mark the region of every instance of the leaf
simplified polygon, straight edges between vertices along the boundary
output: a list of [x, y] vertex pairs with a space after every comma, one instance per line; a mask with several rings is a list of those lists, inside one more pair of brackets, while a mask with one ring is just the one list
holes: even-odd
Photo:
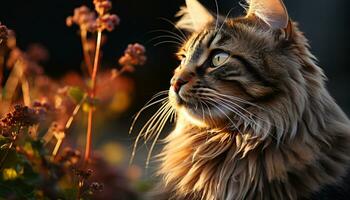
[[17, 171], [13, 168], [6, 168], [4, 169], [3, 170], [3, 179], [6, 180], [14, 180], [18, 178], [18, 174]]
[[94, 110], [96, 106], [98, 106], [100, 104], [100, 100], [96, 98], [92, 98], [88, 97], [86, 100], [86, 102], [84, 103], [82, 108], [84, 112], [89, 112], [91, 108], [92, 109]]
[[17, 154], [17, 153], [13, 148], [11, 149], [0, 149], [0, 157], [6, 156], [6, 157], [1, 165], [5, 168], [12, 168], [17, 166], [17, 164], [23, 163], [23, 158]]
[[2, 145], [1, 145], [0, 149], [9, 149], [11, 144], [12, 143], [6, 143]]
[[140, 180], [142, 181], [138, 181], [135, 186], [137, 191], [141, 192], [145, 192], [149, 191], [152, 187], [153, 183], [152, 185], [152, 182], [148, 181], [144, 181]]
[[68, 90], [68, 95], [71, 99], [72, 97], [73, 102], [74, 100], [76, 104], [77, 103], [81, 102], [81, 101], [85, 95], [85, 92], [78, 87], [69, 87]]
[[68, 188], [70, 189], [66, 189], [62, 191], [62, 195], [64, 196], [64, 199], [71, 200], [77, 199], [75, 197], [77, 196], [78, 190], [79, 189], [73, 188]]
[[5, 144], [10, 142], [11, 140], [8, 138], [1, 135], [0, 136], [0, 144]]

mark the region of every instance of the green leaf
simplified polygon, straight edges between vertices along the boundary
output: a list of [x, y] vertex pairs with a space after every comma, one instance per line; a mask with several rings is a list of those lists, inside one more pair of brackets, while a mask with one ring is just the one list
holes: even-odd
[[6, 157], [3, 162], [2, 165], [4, 168], [11, 168], [15, 167], [19, 164], [23, 163], [23, 158], [18, 155], [16, 151], [12, 148], [13, 149], [0, 149], [0, 158], [3, 158], [5, 155]]
[[81, 101], [85, 95], [85, 92], [78, 87], [69, 87], [68, 90], [68, 95], [71, 99], [72, 97], [73, 102], [74, 100], [76, 104], [77, 103], [81, 102]]
[[152, 185], [153, 185], [151, 181], [141, 180], [135, 183], [137, 184], [135, 186], [137, 191], [141, 192], [145, 192], [149, 191], [152, 187]]
[[78, 189], [74, 188], [68, 188], [70, 189], [66, 189], [62, 191], [63, 198], [67, 200], [75, 200], [78, 193]]
[[2, 145], [1, 145], [0, 149], [6, 149], [10, 148], [11, 143], [6, 143]]
[[1, 134], [0, 136], [0, 145], [2, 145], [10, 142], [11, 141], [10, 138], [2, 136]]

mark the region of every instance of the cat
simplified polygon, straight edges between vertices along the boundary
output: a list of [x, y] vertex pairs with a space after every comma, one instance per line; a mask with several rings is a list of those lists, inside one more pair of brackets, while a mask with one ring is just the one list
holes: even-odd
[[152, 199], [197, 200], [240, 200], [271, 199], [275, 200], [292, 199], [347, 199], [349, 191], [341, 187], [349, 169], [350, 153], [350, 121], [327, 91], [325, 85], [326, 78], [321, 68], [317, 66], [315, 57], [310, 53], [308, 41], [298, 27], [297, 23], [290, 19], [284, 3], [280, 0], [249, 0], [245, 16], [234, 18], [212, 14], [196, 0], [186, 0], [186, 6], [181, 8], [179, 13], [180, 19], [175, 26], [190, 33], [177, 54], [181, 63], [174, 72], [169, 93], [169, 106], [162, 110], [173, 109], [177, 115], [175, 129], [165, 138], [165, 145], [159, 156], [160, 164], [158, 175], [162, 177], [160, 184], [154, 191]]

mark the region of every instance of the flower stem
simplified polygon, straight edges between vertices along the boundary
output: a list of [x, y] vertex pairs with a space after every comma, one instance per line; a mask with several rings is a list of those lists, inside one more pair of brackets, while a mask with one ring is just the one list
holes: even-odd
[[[66, 123], [64, 131], [65, 131], [65, 134], [71, 126], [73, 121], [78, 113], [82, 105], [85, 101], [87, 97], [87, 95], [84, 95], [80, 102], [76, 105], [71, 115]], [[64, 137], [60, 140], [57, 140], [56, 144], [52, 153], [52, 156], [55, 158], [63, 142]]]
[[84, 59], [85, 65], [87, 68], [88, 73], [91, 77], [93, 68], [91, 61], [92, 62], [90, 54], [87, 47], [88, 43], [87, 38], [87, 31], [85, 30], [81, 30], [81, 34], [80, 32], [81, 37], [82, 47]]
[[[102, 32], [100, 29], [97, 34], [96, 53], [95, 51], [94, 64], [93, 69], [91, 77], [91, 88], [90, 97], [93, 101], [96, 95], [96, 85], [97, 79], [96, 81], [97, 76], [98, 66], [99, 66], [100, 52], [101, 44]], [[93, 118], [94, 106], [96, 105], [92, 105], [88, 113], [88, 120], [86, 138], [86, 144], [84, 160], [85, 164], [89, 160], [91, 149], [92, 129]]]

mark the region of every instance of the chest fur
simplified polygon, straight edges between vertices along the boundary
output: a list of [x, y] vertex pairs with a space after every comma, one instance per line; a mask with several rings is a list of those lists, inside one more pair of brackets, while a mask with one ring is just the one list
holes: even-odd
[[203, 198], [207, 200], [242, 199], [298, 199], [302, 197], [306, 197], [313, 192], [317, 191], [321, 186], [337, 182], [345, 172], [349, 158], [349, 138], [339, 135], [328, 138], [327, 144], [318, 138], [311, 135], [303, 134], [287, 143], [276, 145], [273, 140], [261, 141], [248, 133], [244, 134], [234, 134], [226, 132], [191, 129], [183, 130], [169, 135], [166, 145], [161, 156], [162, 162], [160, 173], [176, 199], [199, 199]]

